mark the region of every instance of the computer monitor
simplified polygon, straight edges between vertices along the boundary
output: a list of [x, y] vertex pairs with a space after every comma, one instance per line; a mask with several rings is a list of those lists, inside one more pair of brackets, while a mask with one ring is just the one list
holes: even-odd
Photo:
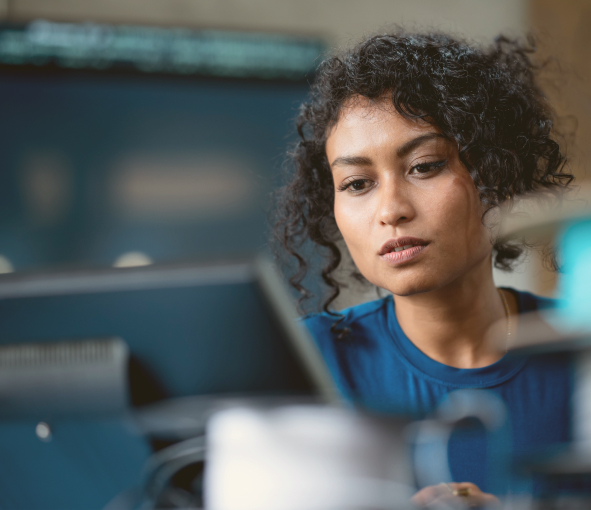
[[118, 337], [127, 343], [131, 355], [153, 375], [168, 397], [208, 394], [316, 394], [333, 395], [332, 383], [306, 332], [297, 323], [289, 297], [272, 265], [260, 259], [255, 262], [197, 265], [155, 266], [34, 275], [18, 274], [3, 276], [0, 281], [0, 345]]
[[[338, 395], [319, 353], [297, 320], [288, 294], [270, 262], [260, 260], [255, 262], [161, 266], [59, 273], [6, 275], [0, 278], [0, 346], [119, 337], [127, 343], [130, 353], [161, 386], [165, 398], [196, 395], [231, 396], [312, 396], [332, 400]], [[39, 420], [26, 417], [0, 420], [0, 449], [3, 461], [0, 471], [0, 507], [34, 509], [101, 508], [118, 493], [141, 482], [141, 469], [151, 450], [140, 429], [122, 416], [61, 417], [50, 413], [45, 422], [52, 433], [49, 442], [34, 432]]]

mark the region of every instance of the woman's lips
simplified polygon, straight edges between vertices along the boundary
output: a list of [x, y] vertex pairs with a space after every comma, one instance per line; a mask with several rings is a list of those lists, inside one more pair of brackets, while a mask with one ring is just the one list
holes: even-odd
[[390, 265], [398, 265], [407, 262], [411, 260], [424, 251], [429, 245], [417, 245], [400, 251], [391, 251], [380, 256], [384, 260]]

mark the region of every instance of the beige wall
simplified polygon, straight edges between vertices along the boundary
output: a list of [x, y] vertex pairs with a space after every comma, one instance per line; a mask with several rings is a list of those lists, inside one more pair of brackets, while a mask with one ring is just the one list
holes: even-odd
[[526, 0], [264, 0], [0, 0], [0, 15], [11, 21], [24, 21], [41, 18], [57, 21], [81, 21], [222, 28], [246, 30], [280, 31], [301, 34], [313, 34], [325, 37], [329, 43], [339, 45], [357, 39], [364, 33], [373, 32], [393, 23], [404, 23], [410, 26], [430, 26], [459, 32], [473, 38], [489, 39], [501, 31], [520, 33], [526, 21]]
[[540, 60], [553, 59], [549, 64], [545, 73], [546, 90], [551, 102], [555, 107], [565, 130], [570, 131], [572, 127], [576, 127], [576, 136], [568, 146], [571, 163], [570, 167], [579, 180], [591, 179], [591, 173], [588, 162], [591, 155], [589, 140], [591, 140], [591, 0], [568, 0], [564, 1], [546, 0], [531, 0], [529, 20], [530, 26], [539, 39]]
[[[526, 28], [534, 34], [538, 41], [538, 62], [545, 62], [541, 77], [542, 86], [558, 116], [558, 127], [563, 133], [562, 141], [569, 160], [568, 170], [576, 176], [575, 184], [591, 180], [591, 168], [589, 164], [591, 153], [591, 63], [591, 0], [530, 0], [527, 7]], [[541, 294], [552, 295], [557, 281], [556, 273], [545, 270], [542, 266], [538, 257], [533, 255], [528, 273], [532, 275], [532, 290]]]

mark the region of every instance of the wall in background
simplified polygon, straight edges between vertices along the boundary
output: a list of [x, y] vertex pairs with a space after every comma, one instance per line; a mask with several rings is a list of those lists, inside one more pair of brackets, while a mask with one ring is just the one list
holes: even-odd
[[591, 0], [570, 0], [566, 2], [557, 2], [550, 0], [530, 0], [530, 27], [538, 39], [540, 61], [547, 61], [544, 77], [544, 88], [559, 117], [560, 123], [559, 127], [568, 133], [577, 130], [574, 139], [569, 139], [568, 151], [571, 171], [575, 174], [578, 180], [586, 180], [591, 178], [591, 174], [588, 163], [591, 152], [590, 142], [591, 134]]
[[[562, 133], [561, 140], [568, 156], [568, 170], [576, 176], [575, 184], [591, 181], [591, 173], [588, 161], [591, 156], [591, 147], [589, 143], [591, 136], [591, 31], [589, 27], [591, 23], [591, 0], [570, 0], [562, 3], [552, 0], [529, 0], [527, 7], [526, 28], [536, 37], [538, 49], [536, 59], [544, 65], [541, 75], [541, 84], [557, 114], [558, 131]], [[530, 259], [530, 273], [533, 278], [533, 290], [543, 295], [553, 295], [557, 279], [556, 273], [547, 270], [538, 256], [534, 254]]]
[[181, 0], [38, 0], [0, 0], [0, 15], [11, 21], [27, 21], [37, 18], [59, 21], [83, 21], [193, 27], [282, 32], [324, 36], [332, 46], [357, 40], [362, 34], [374, 32], [394, 23], [402, 23], [408, 26], [429, 26], [458, 32], [472, 38], [487, 40], [502, 31], [519, 35], [527, 22], [527, 0], [408, 0]]

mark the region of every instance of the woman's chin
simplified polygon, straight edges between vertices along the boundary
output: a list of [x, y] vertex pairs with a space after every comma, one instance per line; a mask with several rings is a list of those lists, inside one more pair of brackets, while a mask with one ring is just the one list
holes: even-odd
[[447, 285], [453, 278], [447, 279], [441, 278], [441, 275], [426, 274], [423, 272], [422, 274], [410, 275], [397, 275], [387, 279], [381, 279], [376, 285], [398, 296], [410, 296], [438, 290]]
[[411, 282], [384, 282], [378, 286], [387, 290], [393, 294], [399, 296], [410, 296], [436, 290], [439, 286], [431, 282], [419, 282], [413, 281]]

